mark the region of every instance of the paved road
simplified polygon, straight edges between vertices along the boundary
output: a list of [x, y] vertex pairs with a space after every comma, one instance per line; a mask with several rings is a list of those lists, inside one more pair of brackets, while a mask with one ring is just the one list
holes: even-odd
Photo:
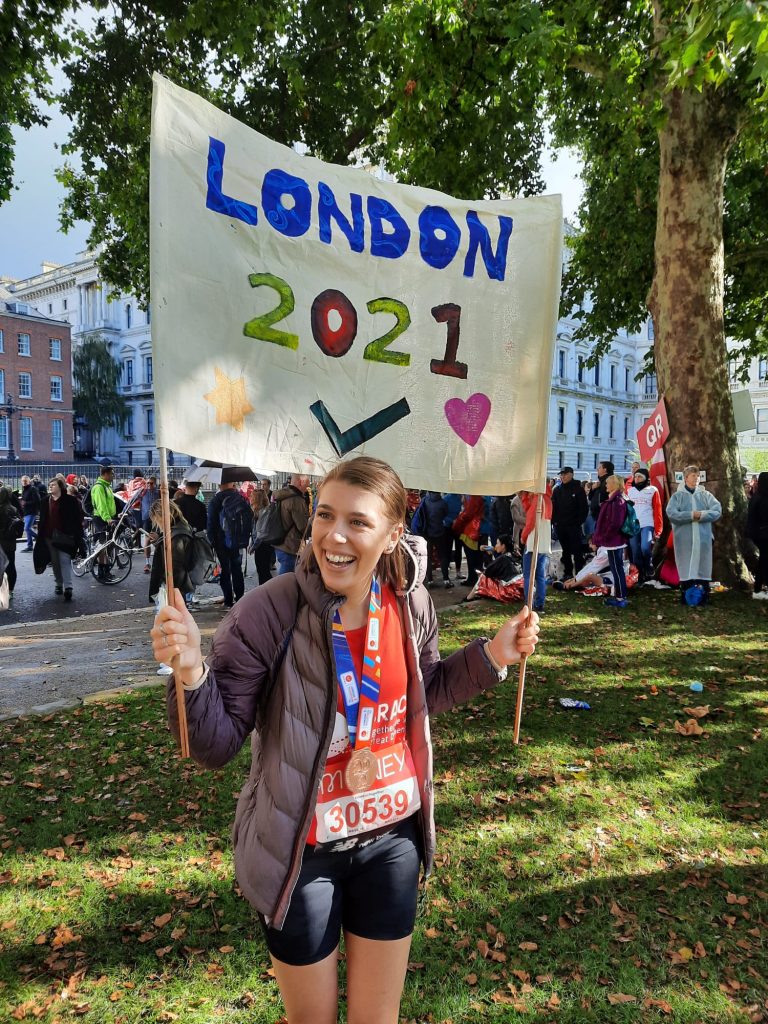
[[[0, 625], [46, 621], [50, 619], [69, 620], [92, 614], [130, 609], [148, 609], [149, 575], [144, 574], [144, 556], [139, 550], [134, 554], [132, 573], [121, 583], [109, 586], [98, 583], [90, 573], [81, 578], [74, 578], [74, 594], [72, 603], [65, 603], [63, 597], [54, 594], [54, 577], [50, 567], [39, 577], [34, 572], [31, 554], [26, 553], [23, 544], [17, 546], [16, 563], [18, 575], [12, 607], [6, 613], [0, 613]], [[217, 584], [200, 588], [200, 594], [209, 598], [222, 595]], [[246, 584], [247, 590], [256, 583], [253, 560], [249, 558]]]

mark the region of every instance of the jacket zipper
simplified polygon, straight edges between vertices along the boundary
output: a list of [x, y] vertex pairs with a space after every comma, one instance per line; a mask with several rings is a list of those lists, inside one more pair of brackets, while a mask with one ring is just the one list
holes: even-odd
[[[333, 731], [335, 703], [330, 698], [327, 703], [327, 716], [325, 740], [318, 753], [312, 784], [309, 790], [309, 795], [304, 811], [304, 817], [292, 855], [291, 864], [286, 881], [275, 905], [276, 909], [280, 907], [287, 893], [287, 902], [283, 911], [269, 922], [271, 927], [282, 926], [290, 906], [292, 895], [298, 881], [305, 843], [310, 828], [318, 784], [321, 772], [325, 765]], [[335, 660], [333, 655], [332, 632], [330, 625], [331, 613], [337, 608], [334, 603], [326, 614], [326, 627], [333, 670], [335, 674]]]

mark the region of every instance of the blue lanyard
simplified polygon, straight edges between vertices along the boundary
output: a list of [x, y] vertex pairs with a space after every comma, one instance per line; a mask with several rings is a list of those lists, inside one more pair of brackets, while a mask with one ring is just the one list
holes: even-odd
[[339, 688], [342, 696], [350, 740], [350, 746], [354, 749], [370, 745], [376, 707], [378, 703], [381, 684], [381, 659], [379, 653], [381, 639], [382, 617], [381, 585], [374, 575], [371, 585], [366, 640], [363, 658], [362, 683], [358, 680], [348, 642], [342, 625], [339, 610], [334, 614], [332, 641]]

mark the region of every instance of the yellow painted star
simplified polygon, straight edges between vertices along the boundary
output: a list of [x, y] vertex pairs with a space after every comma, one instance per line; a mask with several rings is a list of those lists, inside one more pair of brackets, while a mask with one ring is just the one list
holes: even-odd
[[245, 417], [255, 409], [246, 398], [244, 378], [232, 379], [215, 366], [216, 388], [202, 397], [216, 408], [216, 424], [227, 423], [239, 432], [243, 430]]

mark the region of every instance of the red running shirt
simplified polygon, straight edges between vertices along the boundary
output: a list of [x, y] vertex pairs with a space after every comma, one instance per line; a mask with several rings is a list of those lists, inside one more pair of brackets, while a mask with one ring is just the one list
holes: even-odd
[[[379, 761], [377, 778], [369, 790], [354, 795], [346, 786], [344, 776], [351, 754], [343, 701], [337, 685], [337, 706], [334, 732], [322, 778], [313, 821], [307, 840], [311, 844], [342, 840], [384, 827], [412, 815], [420, 806], [419, 788], [413, 763], [406, 741], [407, 672], [400, 619], [395, 596], [388, 586], [382, 587], [381, 686], [370, 746]], [[362, 664], [367, 626], [345, 632], [358, 680], [362, 678]]]

